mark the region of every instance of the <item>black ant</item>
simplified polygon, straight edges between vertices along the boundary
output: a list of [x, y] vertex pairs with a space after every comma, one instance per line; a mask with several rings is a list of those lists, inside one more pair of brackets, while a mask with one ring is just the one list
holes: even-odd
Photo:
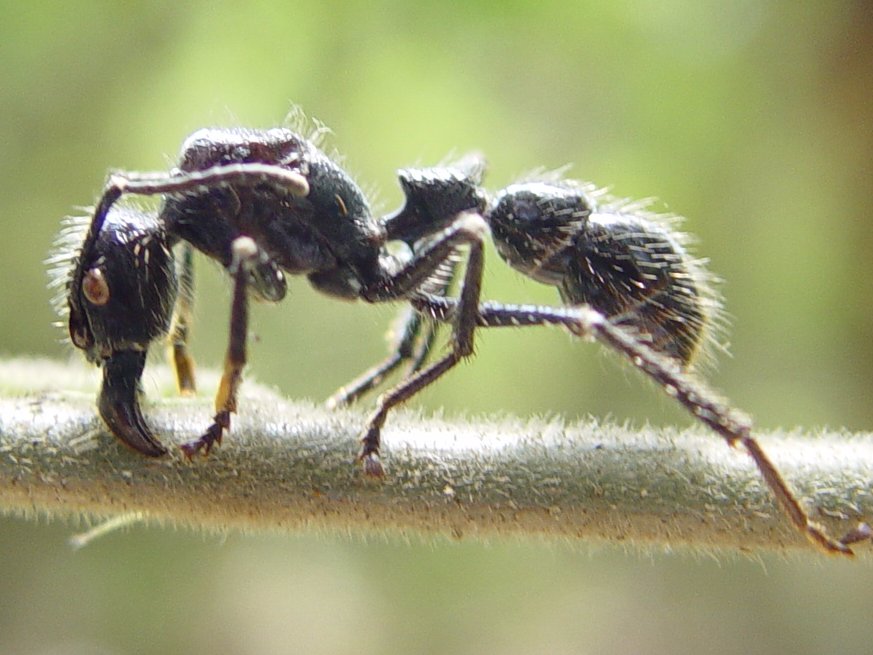
[[[404, 301], [410, 303], [393, 355], [331, 398], [332, 406], [352, 401], [379, 383], [385, 375], [407, 361], [409, 370], [400, 383], [382, 396], [365, 429], [359, 456], [368, 475], [384, 475], [379, 457], [380, 433], [389, 410], [432, 383], [473, 351], [475, 328], [557, 324], [580, 336], [594, 338], [621, 353], [732, 445], [743, 444], [792, 522], [816, 544], [829, 552], [852, 554], [846, 543], [835, 541], [811, 521], [750, 432], [750, 423], [686, 373], [718, 308], [702, 265], [689, 257], [678, 235], [637, 204], [599, 202], [593, 188], [553, 178], [510, 186], [490, 201], [480, 186], [485, 164], [476, 156], [448, 166], [399, 172], [406, 202], [398, 212], [376, 220], [361, 190], [343, 169], [310, 139], [289, 130], [200, 129], [184, 142], [178, 167], [168, 173], [111, 175], [78, 248], [72, 240], [82, 233], [73, 226], [63, 237], [63, 251], [52, 260], [55, 265], [72, 264], [63, 282], [70, 340], [104, 371], [97, 409], [115, 437], [146, 456], [161, 456], [167, 451], [142, 418], [137, 396], [149, 346], [169, 333], [180, 390], [194, 390], [193, 363], [186, 347], [193, 295], [192, 248], [222, 263], [234, 280], [229, 343], [212, 423], [199, 438], [181, 446], [187, 456], [210, 451], [229, 428], [246, 359], [249, 292], [269, 301], [280, 301], [286, 293], [285, 274], [304, 274], [316, 289], [336, 298], [371, 302]], [[524, 274], [558, 287], [567, 308], [480, 303], [484, 241], [490, 230], [501, 256]], [[424, 366], [439, 321], [452, 325], [451, 350], [432, 364]], [[162, 196], [157, 215], [116, 202], [125, 194]], [[457, 298], [447, 296], [463, 246], [468, 252]], [[183, 251], [178, 273], [173, 248], [180, 243]]]

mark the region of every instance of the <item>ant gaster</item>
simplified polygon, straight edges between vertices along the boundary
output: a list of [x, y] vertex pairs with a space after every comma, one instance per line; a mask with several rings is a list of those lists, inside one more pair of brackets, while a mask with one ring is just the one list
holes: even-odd
[[[179, 388], [193, 391], [193, 364], [186, 346], [193, 293], [192, 247], [223, 264], [234, 280], [229, 343], [212, 423], [200, 437], [182, 446], [188, 456], [211, 450], [229, 428], [246, 359], [249, 292], [269, 301], [280, 301], [286, 293], [286, 274], [305, 275], [315, 289], [337, 298], [370, 302], [407, 301], [409, 305], [392, 356], [334, 395], [328, 404], [339, 405], [358, 398], [404, 362], [409, 362], [407, 375], [381, 398], [365, 429], [359, 456], [368, 475], [384, 474], [379, 457], [380, 433], [389, 410], [421, 390], [472, 353], [476, 327], [559, 325], [580, 336], [596, 339], [625, 356], [712, 430], [749, 452], [774, 495], [796, 527], [825, 551], [852, 554], [846, 543], [833, 540], [810, 519], [751, 434], [751, 424], [685, 371], [699, 350], [718, 306], [701, 265], [689, 257], [678, 236], [637, 204], [599, 201], [594, 188], [554, 178], [509, 186], [489, 202], [479, 185], [485, 164], [474, 156], [450, 166], [400, 171], [406, 202], [398, 212], [376, 220], [359, 188], [339, 165], [310, 140], [288, 129], [210, 129], [196, 132], [184, 142], [178, 167], [165, 174], [112, 174], [96, 207], [80, 247], [73, 246], [74, 227], [63, 238], [66, 250], [52, 259], [56, 265], [72, 260], [64, 285], [70, 341], [104, 371], [97, 409], [115, 436], [144, 455], [159, 456], [167, 451], [144, 420], [137, 399], [149, 345], [170, 333]], [[567, 307], [535, 307], [479, 301], [483, 268], [483, 242], [490, 230], [500, 255], [520, 272], [557, 287]], [[425, 365], [438, 321], [452, 325], [451, 350], [430, 365]], [[156, 215], [116, 203], [125, 194], [160, 195], [163, 201]], [[448, 296], [461, 247], [467, 246], [467, 259], [457, 298]], [[180, 244], [183, 253], [178, 272], [172, 248]]]

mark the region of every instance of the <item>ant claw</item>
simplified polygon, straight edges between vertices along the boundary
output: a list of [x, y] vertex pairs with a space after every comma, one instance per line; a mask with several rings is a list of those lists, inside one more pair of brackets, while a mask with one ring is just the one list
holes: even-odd
[[863, 522], [858, 524], [858, 526], [842, 537], [839, 541], [840, 545], [847, 546], [864, 541], [870, 540], [873, 536], [873, 529], [866, 523]]
[[364, 474], [369, 479], [381, 479], [385, 477], [385, 471], [383, 466], [377, 453], [369, 453], [360, 457]]
[[186, 456], [190, 459], [202, 451], [205, 456], [209, 455], [214, 444], [221, 444], [223, 433], [226, 428], [222, 425], [220, 420], [217, 419], [207, 430], [202, 436], [195, 440], [182, 444], [181, 449]]
[[371, 423], [360, 440], [362, 445], [361, 450], [357, 458], [362, 464], [363, 470], [366, 476], [372, 478], [383, 478], [385, 474], [384, 469], [379, 457], [380, 439], [380, 428]]

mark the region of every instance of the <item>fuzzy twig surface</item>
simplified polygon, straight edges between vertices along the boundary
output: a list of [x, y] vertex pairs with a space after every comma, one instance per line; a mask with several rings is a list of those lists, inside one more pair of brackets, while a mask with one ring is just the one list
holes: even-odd
[[[687, 548], [704, 552], [815, 551], [779, 511], [747, 454], [728, 448], [722, 438], [701, 429], [635, 429], [594, 421], [571, 424], [558, 420], [524, 420], [516, 418], [434, 419], [403, 410], [392, 413], [384, 432], [383, 458], [388, 475], [381, 483], [365, 479], [353, 461], [366, 409], [328, 411], [309, 403], [286, 401], [258, 385], [247, 384], [230, 436], [207, 458], [186, 459], [177, 449], [162, 459], [147, 459], [120, 446], [102, 425], [94, 410], [96, 382], [79, 362], [67, 365], [37, 360], [18, 360], [0, 364], [0, 512], [26, 516], [110, 518], [132, 513], [150, 523], [179, 525], [211, 530], [284, 531], [316, 530], [365, 536], [385, 533], [415, 538], [496, 539], [508, 537], [542, 537], [548, 540], [612, 543], [668, 549]], [[757, 436], [813, 516], [834, 534], [845, 534], [859, 521], [873, 518], [873, 436], [841, 433], [809, 434], [793, 432]], [[166, 445], [188, 442], [208, 425], [212, 410], [208, 398], [158, 400], [145, 405], [146, 418]], [[856, 554], [868, 558], [872, 547], [861, 543]]]

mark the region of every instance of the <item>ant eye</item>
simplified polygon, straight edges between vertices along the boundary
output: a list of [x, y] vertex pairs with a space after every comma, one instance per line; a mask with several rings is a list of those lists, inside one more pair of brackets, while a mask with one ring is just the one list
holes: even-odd
[[84, 296], [91, 304], [99, 306], [105, 305], [109, 301], [110, 295], [108, 284], [100, 268], [93, 268], [85, 273], [82, 283], [82, 291]]

